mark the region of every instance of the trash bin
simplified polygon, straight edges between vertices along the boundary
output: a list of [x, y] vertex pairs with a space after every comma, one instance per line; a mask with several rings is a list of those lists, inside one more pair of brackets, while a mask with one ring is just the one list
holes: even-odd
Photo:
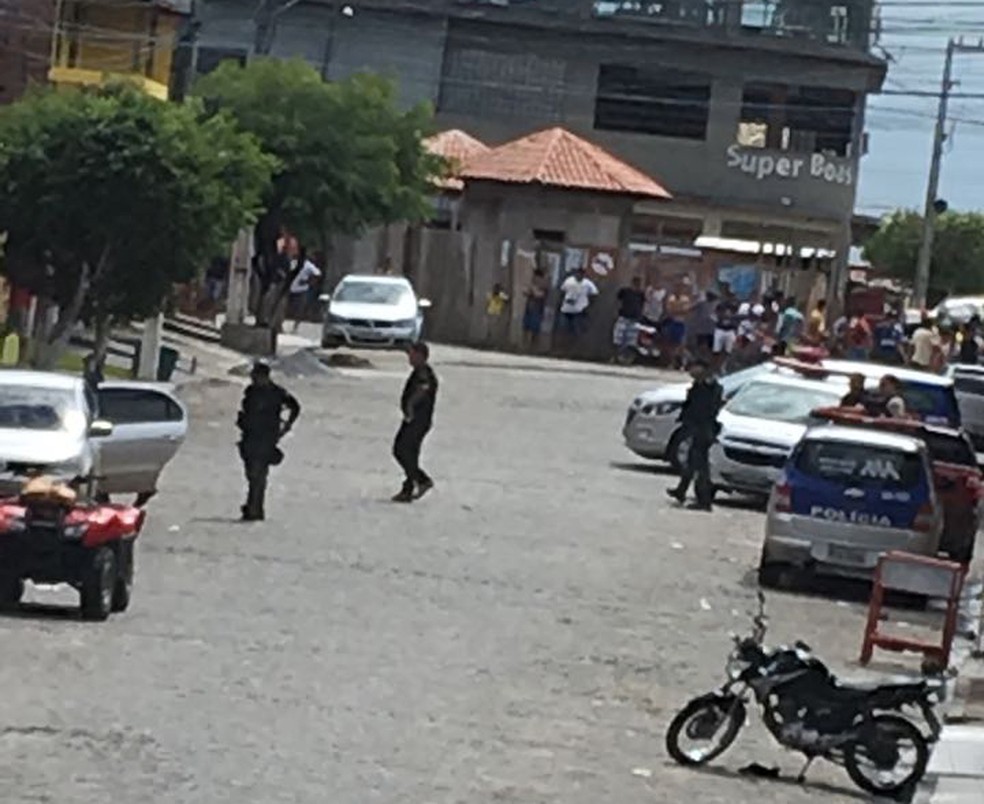
[[170, 381], [178, 362], [179, 353], [176, 349], [166, 346], [162, 346], [160, 350], [159, 357], [157, 375], [157, 380], [161, 382], [166, 382]]

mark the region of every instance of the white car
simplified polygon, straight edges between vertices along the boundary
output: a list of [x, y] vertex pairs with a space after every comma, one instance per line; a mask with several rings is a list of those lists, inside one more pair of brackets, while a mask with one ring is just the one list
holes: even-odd
[[782, 374], [770, 374], [754, 380], [743, 387], [722, 410], [718, 419], [721, 428], [716, 442], [709, 451], [711, 480], [715, 489], [752, 495], [766, 500], [773, 485], [780, 476], [790, 453], [813, 422], [810, 412], [819, 407], [837, 406], [848, 388], [846, 378], [832, 376], [822, 381], [793, 377]]
[[[684, 437], [678, 418], [691, 382], [669, 384], [640, 394], [630, 404], [622, 431], [626, 446], [638, 456], [648, 459], [666, 459], [676, 471], [680, 471], [687, 458], [689, 450], [689, 440]], [[739, 389], [752, 380], [775, 371], [775, 364], [764, 363], [723, 376], [720, 380], [726, 400], [734, 395]]]
[[58, 373], [6, 370], [0, 374], [0, 495], [17, 494], [25, 475], [36, 472], [69, 480], [79, 477], [95, 477], [95, 488], [102, 493], [129, 493], [148, 496], [156, 491], [158, 476], [186, 438], [188, 418], [184, 407], [168, 388], [159, 385], [125, 382], [106, 382], [94, 394], [80, 378]]
[[347, 275], [336, 287], [333, 294], [322, 295], [321, 300], [325, 307], [322, 341], [322, 348], [331, 348], [343, 345], [379, 348], [403, 348], [421, 339], [423, 327], [423, 310], [431, 306], [427, 299], [418, 299], [410, 282], [403, 277], [364, 275]]

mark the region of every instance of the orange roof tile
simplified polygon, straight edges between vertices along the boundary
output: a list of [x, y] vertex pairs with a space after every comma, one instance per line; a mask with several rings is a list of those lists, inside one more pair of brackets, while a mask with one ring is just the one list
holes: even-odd
[[600, 147], [561, 128], [553, 128], [529, 135], [468, 159], [459, 176], [464, 179], [530, 184], [668, 199], [672, 197], [666, 189], [653, 179], [618, 159]]
[[423, 141], [424, 146], [432, 153], [443, 157], [451, 163], [452, 175], [433, 182], [438, 186], [445, 189], [461, 191], [465, 184], [456, 176], [467, 159], [489, 152], [490, 148], [486, 145], [466, 132], [459, 129], [451, 129], [439, 133]]

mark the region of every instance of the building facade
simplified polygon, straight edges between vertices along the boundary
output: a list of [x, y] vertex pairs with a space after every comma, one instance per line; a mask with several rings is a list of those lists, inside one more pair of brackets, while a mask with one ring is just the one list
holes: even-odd
[[109, 80], [123, 78], [138, 85], [147, 93], [162, 100], [169, 99], [174, 54], [179, 43], [182, 27], [191, 10], [191, 0], [58, 0], [52, 37], [50, 66], [47, 72], [48, 80], [55, 85], [68, 86], [74, 85], [95, 86]]
[[[435, 106], [439, 128], [461, 128], [492, 146], [557, 124], [585, 137], [661, 181], [673, 192], [673, 203], [637, 206], [637, 237], [646, 242], [689, 242], [699, 234], [828, 249], [839, 246], [853, 210], [863, 137], [865, 98], [882, 85], [886, 65], [868, 51], [872, 32], [872, 0], [731, 0], [651, 2], [640, 0], [360, 0], [349, 3], [308, 0], [278, 15], [267, 37], [269, 55], [304, 58], [332, 79], [367, 70], [390, 75], [397, 81], [401, 103], [427, 102]], [[253, 5], [230, 0], [199, 0], [195, 64], [199, 74], [230, 58], [243, 62], [255, 54], [258, 37]]]
[[0, 104], [9, 103], [19, 98], [32, 83], [45, 83], [51, 47], [51, 32], [55, 8], [55, 0], [0, 0]]

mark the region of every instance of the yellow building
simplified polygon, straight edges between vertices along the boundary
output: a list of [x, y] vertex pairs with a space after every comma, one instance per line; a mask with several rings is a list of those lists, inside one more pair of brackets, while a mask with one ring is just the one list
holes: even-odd
[[125, 78], [139, 85], [148, 93], [163, 100], [168, 99], [173, 56], [182, 23], [190, 12], [191, 0], [58, 0], [48, 79], [56, 85], [98, 85], [108, 80]]

